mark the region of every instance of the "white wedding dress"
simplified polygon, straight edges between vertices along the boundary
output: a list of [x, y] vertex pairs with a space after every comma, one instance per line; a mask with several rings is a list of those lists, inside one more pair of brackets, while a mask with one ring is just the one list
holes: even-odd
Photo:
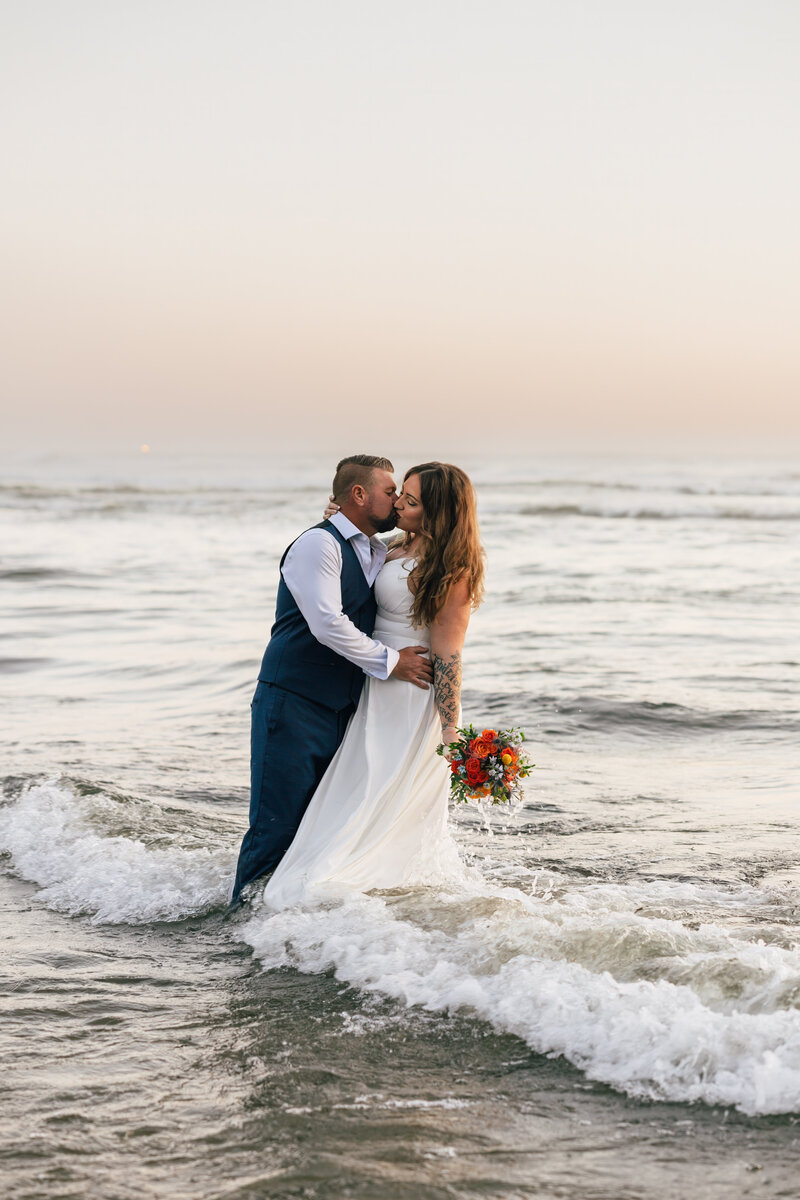
[[[264, 903], [276, 910], [353, 890], [364, 891], [437, 883], [460, 872], [458, 853], [447, 828], [449, 783], [448, 762], [435, 753], [442, 733], [432, 687], [425, 691], [406, 681], [366, 679], [357, 709], [340, 746], [312, 798], [293, 841], [265, 888]], [[430, 644], [429, 630], [412, 627], [410, 617], [412, 596], [407, 583], [413, 559], [394, 559], [385, 564], [375, 582], [378, 607], [373, 637], [396, 650], [414, 644]]]

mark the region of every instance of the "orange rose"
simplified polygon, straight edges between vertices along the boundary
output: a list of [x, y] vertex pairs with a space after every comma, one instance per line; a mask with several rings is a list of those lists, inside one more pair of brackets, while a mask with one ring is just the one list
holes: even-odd
[[493, 753], [496, 748], [491, 743], [487, 742], [481, 738], [477, 738], [471, 744], [472, 753], [479, 758], [483, 759]]
[[497, 736], [496, 731], [489, 729], [485, 729], [480, 735], [480, 739], [487, 742], [491, 742], [495, 741]]

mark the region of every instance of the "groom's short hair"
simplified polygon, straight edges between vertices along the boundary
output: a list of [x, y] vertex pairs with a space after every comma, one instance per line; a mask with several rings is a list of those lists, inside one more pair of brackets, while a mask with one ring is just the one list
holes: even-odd
[[363, 455], [354, 455], [344, 458], [338, 463], [332, 486], [332, 493], [336, 501], [340, 503], [349, 497], [351, 489], [357, 484], [367, 488], [371, 484], [373, 472], [377, 469], [394, 473], [394, 468], [391, 462], [386, 457]]

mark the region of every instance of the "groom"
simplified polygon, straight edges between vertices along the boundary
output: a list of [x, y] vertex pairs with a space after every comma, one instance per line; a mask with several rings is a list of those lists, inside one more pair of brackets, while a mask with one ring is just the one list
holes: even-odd
[[275, 621], [262, 663], [252, 705], [250, 826], [241, 844], [232, 901], [236, 903], [244, 886], [277, 866], [293, 839], [309, 801], [344, 736], [346, 726], [357, 705], [365, 674], [381, 679], [402, 679], [427, 690], [433, 676], [426, 646], [413, 646], [397, 651], [371, 639], [376, 612], [373, 584], [386, 558], [386, 545], [375, 535], [393, 529], [397, 520], [394, 505], [397, 495], [391, 462], [378, 456], [353, 455], [339, 462], [331, 489], [340, 511], [299, 536], [289, 547], [281, 559]]

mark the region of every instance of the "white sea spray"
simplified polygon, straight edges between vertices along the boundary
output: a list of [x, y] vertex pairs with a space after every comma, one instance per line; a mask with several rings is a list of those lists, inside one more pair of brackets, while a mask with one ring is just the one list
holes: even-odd
[[95, 923], [142, 923], [177, 920], [223, 904], [229, 895], [235, 857], [230, 849], [221, 850], [148, 847], [141, 839], [124, 836], [106, 836], [93, 820], [93, 811], [103, 807], [102, 797], [78, 797], [69, 787], [53, 780], [31, 787], [13, 804], [0, 808], [0, 850], [10, 854], [16, 873], [40, 886], [38, 899], [55, 910], [73, 915], [88, 915]]
[[241, 931], [267, 969], [290, 966], [312, 973], [329, 971], [353, 986], [432, 1011], [461, 1011], [489, 1022], [497, 1031], [516, 1034], [541, 1054], [562, 1055], [592, 1078], [636, 1097], [734, 1106], [749, 1115], [800, 1111], [800, 1012], [793, 1002], [800, 975], [799, 952], [750, 943], [715, 925], [688, 930], [680, 921], [639, 917], [633, 909], [641, 895], [618, 888], [587, 889], [556, 903], [509, 888], [436, 895], [429, 889], [404, 897], [358, 896], [312, 908], [257, 913]]

